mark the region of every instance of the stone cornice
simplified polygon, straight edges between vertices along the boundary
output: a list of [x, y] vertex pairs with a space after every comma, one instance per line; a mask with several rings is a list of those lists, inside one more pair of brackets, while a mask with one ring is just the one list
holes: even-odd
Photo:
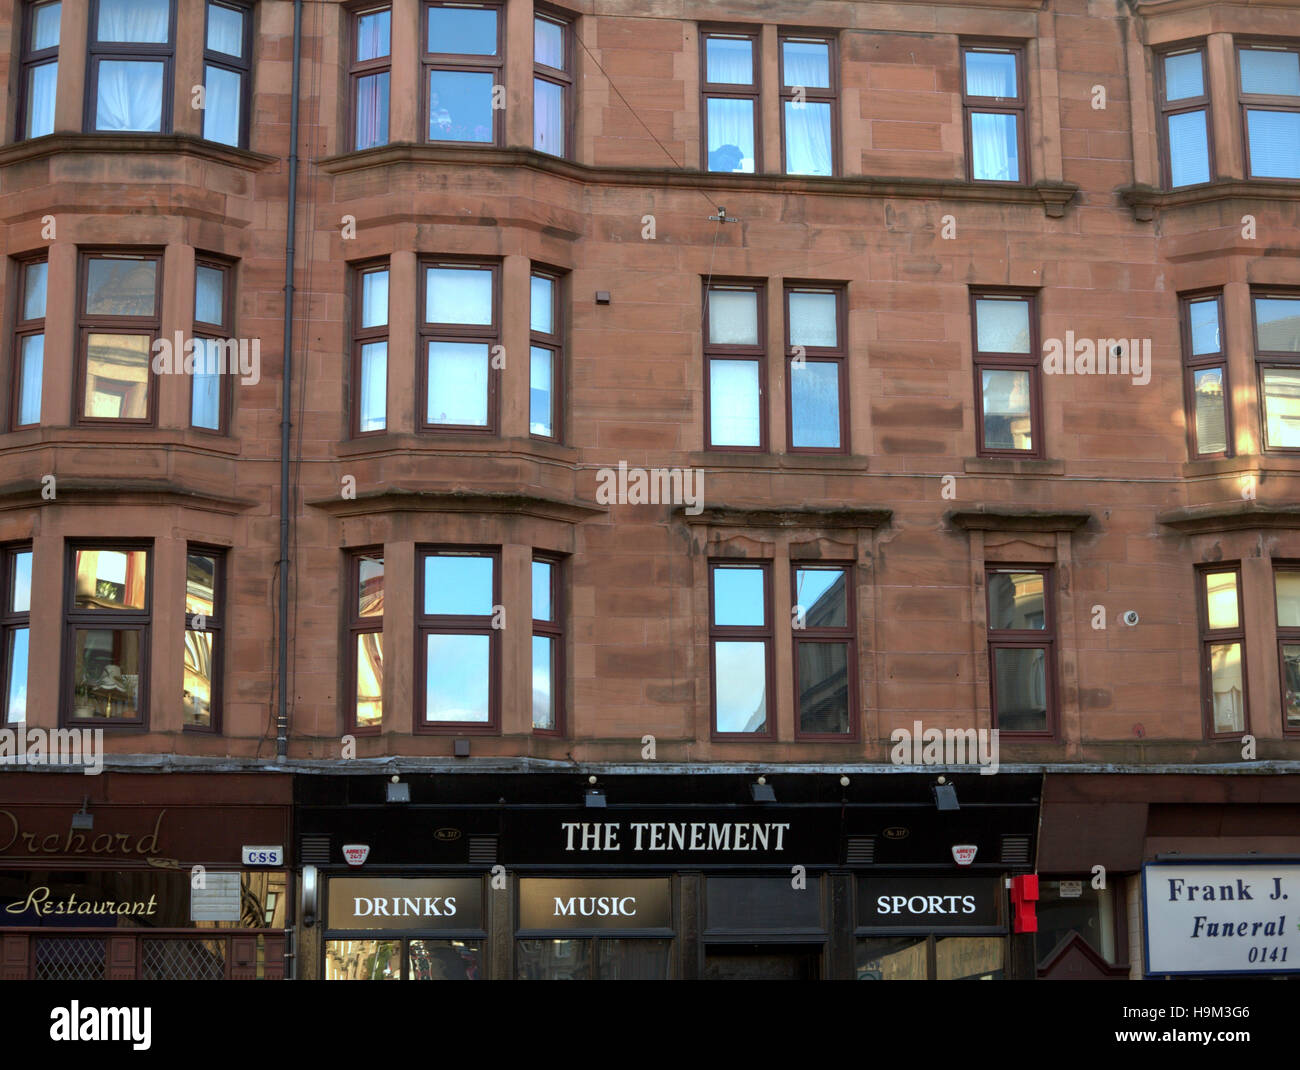
[[512, 492], [506, 493], [409, 489], [400, 487], [386, 487], [380, 490], [359, 493], [355, 498], [332, 497], [310, 500], [306, 504], [336, 517], [348, 517], [400, 512], [426, 512], [528, 515], [543, 519], [575, 523], [608, 513], [606, 509], [593, 503], [538, 494]]
[[1055, 510], [1041, 510], [1009, 506], [950, 511], [944, 516], [951, 527], [967, 531], [1036, 532], [1072, 531], [1083, 527], [1092, 520], [1092, 514], [1087, 511]]
[[889, 523], [893, 514], [893, 509], [864, 507], [790, 508], [771, 508], [720, 505], [704, 509], [697, 514], [688, 513], [685, 505], [674, 510], [674, 518], [691, 525], [754, 529], [857, 529], [882, 527]]
[[250, 172], [260, 172], [279, 162], [279, 157], [223, 145], [185, 134], [120, 133], [54, 133], [53, 134], [0, 147], [0, 167], [64, 153], [88, 153], [104, 156], [135, 154], [187, 155], [222, 163]]
[[1196, 534], [1259, 529], [1300, 529], [1300, 505], [1277, 505], [1263, 504], [1256, 501], [1232, 501], [1225, 503], [1191, 506], [1158, 514], [1157, 522], [1185, 534]]
[[170, 480], [131, 479], [97, 480], [59, 478], [56, 473], [53, 486], [54, 498], [44, 498], [42, 484], [27, 482], [0, 486], [0, 511], [49, 507], [57, 505], [176, 505], [232, 515], [244, 512], [263, 503], [254, 500], [231, 497]]
[[1117, 193], [1132, 210], [1136, 221], [1147, 222], [1153, 219], [1156, 211], [1192, 205], [1211, 204], [1233, 199], [1300, 202], [1300, 182], [1252, 179], [1226, 178], [1194, 186], [1168, 191], [1145, 185], [1132, 185], [1120, 188]]

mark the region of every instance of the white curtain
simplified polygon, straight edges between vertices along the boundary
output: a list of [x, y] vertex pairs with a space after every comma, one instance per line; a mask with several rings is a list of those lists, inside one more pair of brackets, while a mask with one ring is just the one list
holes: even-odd
[[809, 347], [835, 347], [837, 343], [837, 296], [833, 293], [791, 292], [789, 296], [790, 344]]
[[805, 361], [802, 365], [792, 364], [790, 376], [791, 384], [792, 446], [807, 448], [838, 448], [840, 444], [839, 416], [840, 412], [838, 367], [837, 363]]
[[429, 342], [428, 375], [427, 422], [431, 424], [486, 426], [488, 422], [488, 378], [489, 370], [488, 345], [480, 343], [448, 342]]
[[430, 323], [452, 323], [474, 325], [489, 325], [492, 321], [492, 300], [491, 271], [471, 268], [428, 268], [426, 285], [426, 321]]
[[203, 323], [224, 324], [224, 272], [199, 264], [196, 268], [195, 303], [195, 320]]
[[23, 338], [21, 360], [21, 387], [18, 423], [22, 425], [40, 424], [43, 371], [44, 335], [31, 335]]
[[55, 61], [32, 68], [29, 73], [27, 100], [26, 137], [40, 137], [53, 132], [56, 97], [56, 90], [58, 63]]
[[[1020, 176], [1018, 153], [1018, 116], [998, 113], [971, 112], [972, 175], [977, 180], [1018, 181]], [[968, 52], [966, 56], [966, 87], [968, 96], [1002, 98], [1015, 98], [1017, 94], [1015, 57], [1009, 54]]]
[[1216, 731], [1222, 732], [1239, 731], [1244, 727], [1243, 706], [1244, 695], [1241, 670], [1240, 647], [1237, 643], [1211, 646], [1211, 662], [1214, 726]]
[[710, 444], [714, 446], [742, 446], [755, 447], [760, 445], [760, 430], [758, 372], [758, 361], [736, 360], [711, 360], [710, 365]]
[[709, 343], [714, 344], [737, 345], [758, 345], [758, 307], [757, 294], [752, 291], [733, 291], [718, 289], [709, 289], [708, 296]]
[[540, 347], [531, 347], [530, 360], [530, 433], [550, 437], [553, 433], [552, 405], [553, 357], [551, 351]]
[[242, 58], [244, 37], [243, 14], [235, 9], [216, 4], [209, 4], [207, 26], [207, 50]]
[[386, 397], [387, 341], [363, 344], [361, 355], [359, 414], [359, 430], [363, 432], [381, 430], [386, 427]]
[[221, 350], [216, 340], [196, 339], [196, 348], [192, 378], [191, 426], [217, 431], [220, 426], [220, 382]]
[[362, 278], [362, 298], [361, 327], [368, 328], [388, 324], [388, 312], [389, 302], [388, 295], [389, 277], [388, 270], [367, 272]]
[[157, 43], [167, 43], [169, 39], [169, 21], [170, 7], [169, 0], [100, 0], [97, 35], [100, 42]]
[[564, 87], [546, 80], [534, 78], [534, 148], [538, 151], [562, 157], [565, 151], [564, 137], [565, 127]]
[[163, 99], [164, 65], [158, 61], [104, 60], [99, 61], [96, 129], [111, 131], [160, 131]]
[[832, 171], [831, 124], [831, 105], [825, 102], [797, 101], [785, 101], [784, 105], [786, 150], [786, 170], [787, 174], [812, 175], [830, 175]]
[[754, 102], [749, 99], [710, 97], [706, 101], [708, 166], [709, 171], [753, 173], [755, 167], [755, 132]]
[[242, 77], [240, 73], [207, 64], [205, 68], [204, 139], [236, 147], [239, 143], [242, 99]]

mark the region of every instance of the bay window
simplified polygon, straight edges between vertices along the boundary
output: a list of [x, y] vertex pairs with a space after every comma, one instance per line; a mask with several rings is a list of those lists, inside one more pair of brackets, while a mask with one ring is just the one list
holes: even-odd
[[160, 331], [162, 255], [154, 254], [83, 253], [80, 266], [79, 331], [76, 414], [79, 423], [113, 422], [151, 425], [155, 420], [156, 394], [153, 385], [152, 346]]
[[560, 282], [559, 277], [535, 270], [530, 277], [530, 364], [529, 429], [532, 436], [559, 441], [560, 435], [562, 364]]
[[1160, 119], [1163, 153], [1162, 166], [1166, 184], [1170, 189], [1207, 182], [1211, 179], [1212, 145], [1209, 114], [1210, 106], [1204, 48], [1198, 46], [1165, 53], [1158, 56]]
[[51, 134], [54, 128], [60, 34], [61, 2], [27, 3], [23, 10], [22, 37], [17, 139], [32, 138]]
[[499, 549], [470, 550], [457, 548], [418, 552], [417, 598], [419, 607], [416, 630], [418, 641], [416, 703], [416, 731], [495, 732], [500, 730], [500, 624]]
[[357, 11], [351, 20], [352, 44], [352, 61], [350, 69], [352, 109], [352, 149], [361, 150], [388, 144], [389, 135], [390, 84], [391, 76], [391, 10], [388, 6]]
[[48, 259], [18, 262], [18, 314], [13, 347], [13, 391], [10, 427], [16, 429], [39, 425], [41, 417], [48, 273]]
[[86, 98], [86, 130], [124, 132], [171, 132], [172, 123], [173, 72], [176, 14], [173, 0], [92, 0], [90, 10], [88, 90]]
[[32, 568], [32, 550], [29, 544], [0, 549], [0, 725], [24, 723], [26, 719], [27, 705]]
[[536, 555], [531, 564], [532, 616], [532, 724], [534, 732], [559, 735], [562, 731], [564, 651], [563, 645], [562, 608], [560, 579], [562, 566], [559, 560]]
[[204, 63], [204, 139], [244, 148], [248, 146], [251, 39], [251, 18], [248, 10], [237, 4], [207, 0]]
[[453, 263], [424, 264], [421, 275], [423, 292], [420, 338], [424, 357], [420, 362], [424, 403], [420, 429], [496, 432], [500, 363], [500, 265]]
[[186, 558], [184, 653], [184, 676], [182, 704], [184, 728], [220, 732], [223, 674], [226, 554], [224, 550], [189, 546]]
[[573, 66], [571, 45], [572, 25], [562, 18], [539, 11], [534, 15], [534, 149], [563, 158], [573, 155], [569, 135], [573, 88]]
[[230, 337], [233, 315], [232, 272], [227, 263], [199, 258], [196, 264], [194, 323], [195, 357], [191, 383], [191, 427], [208, 431], [221, 432], [228, 429], [231, 387], [236, 366], [235, 340]]
[[1278, 566], [1274, 571], [1276, 620], [1278, 641], [1282, 706], [1282, 723], [1285, 734], [1300, 733], [1300, 565]]
[[1300, 179], [1300, 48], [1247, 43], [1238, 48], [1239, 85], [1245, 149], [1245, 173], [1248, 178]]
[[353, 552], [348, 561], [348, 600], [347, 619], [349, 659], [345, 730], [351, 732], [377, 732], [383, 724], [383, 618], [385, 601], [383, 552], [379, 549]]
[[1256, 366], [1258, 370], [1264, 447], [1268, 451], [1300, 450], [1300, 293], [1256, 291], [1251, 293]]
[[1182, 321], [1182, 342], [1190, 451], [1193, 458], [1232, 456], [1230, 393], [1228, 389], [1228, 367], [1223, 342], [1223, 316], [1221, 292], [1184, 297], [1180, 301]]
[[428, 141], [497, 144], [501, 134], [497, 117], [503, 108], [495, 93], [503, 71], [502, 10], [499, 5], [434, 3], [427, 6], [423, 62], [425, 78]]
[[386, 410], [389, 322], [389, 268], [387, 262], [357, 267], [354, 273], [352, 320], [353, 325], [352, 364], [352, 434], [361, 435], [384, 431], [387, 425]]

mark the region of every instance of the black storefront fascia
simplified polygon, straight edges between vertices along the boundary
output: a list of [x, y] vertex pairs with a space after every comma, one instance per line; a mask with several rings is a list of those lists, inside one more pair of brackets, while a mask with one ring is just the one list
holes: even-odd
[[[1005, 878], [1034, 870], [1041, 776], [948, 774], [961, 808], [938, 811], [931, 789], [938, 774], [860, 773], [841, 787], [839, 773], [768, 773], [776, 802], [752, 802], [753, 774], [706, 772], [599, 775], [605, 806], [587, 806], [588, 770], [558, 772], [409, 774], [402, 777], [411, 801], [386, 803], [388, 776], [299, 775], [295, 781], [296, 859], [313, 897], [304, 906], [301, 976], [470, 977], [762, 976], [852, 979], [968, 976], [1033, 977], [1032, 936], [1012, 936]], [[975, 848], [970, 864], [957, 865], [953, 848]], [[446, 889], [456, 891], [455, 915], [447, 915]], [[344, 849], [366, 858], [349, 866]], [[464, 877], [477, 880], [467, 900]], [[537, 904], [556, 910], [548, 922]]]

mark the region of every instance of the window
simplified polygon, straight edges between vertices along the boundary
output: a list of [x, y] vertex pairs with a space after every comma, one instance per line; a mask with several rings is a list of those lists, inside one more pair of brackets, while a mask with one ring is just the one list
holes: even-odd
[[760, 452], [767, 448], [767, 432], [764, 411], [764, 372], [766, 341], [765, 316], [765, 287], [760, 283], [715, 283], [705, 285], [704, 349], [706, 368], [705, 385], [706, 447]]
[[571, 25], [562, 19], [538, 12], [534, 18], [534, 149], [560, 157], [572, 156], [569, 136], [573, 78], [572, 72]]
[[354, 36], [351, 69], [353, 118], [353, 149], [362, 150], [388, 144], [391, 60], [391, 10], [385, 7], [365, 10], [357, 13], [351, 22]]
[[503, 106], [497, 104], [495, 89], [502, 76], [503, 62], [500, 7], [494, 5], [430, 4], [427, 8], [427, 31], [424, 60], [427, 95], [428, 140], [442, 142], [498, 144], [500, 135], [497, 117]]
[[792, 567], [794, 618], [794, 659], [796, 735], [800, 737], [849, 736], [856, 733], [856, 622], [850, 565], [831, 566], [795, 563]]
[[560, 437], [560, 405], [562, 374], [562, 353], [559, 291], [561, 281], [553, 275], [534, 271], [530, 281], [530, 386], [529, 417], [531, 435], [558, 441]]
[[32, 551], [30, 545], [0, 549], [0, 725], [22, 723], [26, 721], [32, 566]]
[[1284, 731], [1288, 733], [1300, 732], [1300, 566], [1294, 565], [1275, 569], [1275, 604], [1281, 673], [1282, 717]]
[[232, 374], [239, 369], [239, 357], [236, 340], [232, 339], [232, 273], [228, 264], [200, 259], [196, 263], [195, 303], [193, 332], [196, 343], [194, 369], [191, 379], [191, 427], [223, 433], [228, 428]]
[[499, 265], [455, 263], [424, 264], [421, 339], [425, 360], [421, 362], [425, 403], [421, 429], [496, 432], [500, 355], [500, 300]]
[[1205, 728], [1208, 737], [1235, 736], [1245, 732], [1248, 721], [1246, 693], [1244, 687], [1245, 639], [1239, 565], [1217, 565], [1198, 569], [1198, 599], [1201, 628], [1201, 663]]
[[1203, 47], [1198, 46], [1156, 56], [1160, 74], [1160, 120], [1164, 151], [1162, 164], [1166, 185], [1171, 189], [1210, 181], [1212, 152], [1209, 128], [1209, 100]]
[[221, 692], [223, 677], [223, 652], [225, 575], [226, 559], [224, 550], [190, 546], [186, 560], [183, 710], [183, 723], [186, 728], [220, 732]]
[[386, 427], [386, 407], [389, 312], [389, 266], [385, 263], [358, 267], [354, 273], [355, 285], [353, 307], [353, 435], [385, 431]]
[[207, 5], [204, 63], [204, 139], [246, 149], [248, 142], [248, 98], [250, 86], [251, 22], [248, 11], [241, 6], [209, 0]]
[[350, 654], [346, 726], [349, 731], [381, 730], [383, 715], [383, 655], [384, 557], [381, 550], [358, 551], [349, 558], [348, 641]]
[[21, 73], [17, 139], [34, 138], [50, 134], [54, 131], [61, 10], [61, 2], [33, 3], [25, 5], [21, 57]]
[[[1074, 880], [1040, 879], [1040, 897], [1037, 904], [1038, 931], [1035, 936], [1035, 955], [1041, 970], [1063, 942], [1077, 935], [1108, 963], [1113, 964], [1119, 962], [1114, 887], [1095, 888], [1090, 875], [1082, 875]], [[1121, 923], [1123, 919], [1123, 905], [1121, 900]]]
[[1181, 299], [1182, 341], [1190, 450], [1192, 458], [1232, 456], [1230, 401], [1226, 355], [1223, 346], [1223, 313], [1221, 293], [1185, 296]]
[[715, 562], [710, 563], [710, 645], [712, 686], [713, 732], [718, 736], [772, 737], [768, 697], [773, 691], [771, 568], [767, 563]]
[[40, 424], [48, 271], [48, 261], [43, 258], [19, 263], [17, 267], [18, 277], [18, 310], [14, 344], [13, 407], [10, 417], [12, 430]]
[[516, 944], [515, 979], [522, 980], [667, 980], [675, 976], [671, 939], [627, 938], [519, 939]]
[[780, 42], [782, 139], [785, 173], [795, 175], [833, 175], [836, 171], [836, 67], [833, 41], [827, 39], [782, 35]]
[[702, 35], [702, 119], [705, 135], [701, 142], [707, 171], [753, 173], [761, 170], [761, 141], [757, 132], [757, 118], [759, 111], [758, 38], [754, 34], [706, 31]]
[[1008, 46], [971, 46], [963, 48], [963, 100], [967, 141], [968, 178], [974, 181], [1008, 182], [1023, 183], [1027, 181], [1025, 139], [1026, 98], [1023, 75], [1023, 53], [1020, 48]]
[[88, 91], [86, 101], [86, 129], [97, 131], [132, 132], [171, 132], [172, 120], [173, 45], [175, 37], [175, 13], [172, 0], [93, 0], [90, 14]]
[[1040, 372], [1035, 300], [1033, 296], [977, 292], [972, 294], [972, 313], [976, 387], [978, 452], [983, 455], [1014, 455], [1037, 457], [1042, 456]]
[[531, 568], [532, 594], [532, 722], [534, 732], [560, 734], [562, 730], [564, 659], [560, 578], [562, 566], [558, 560], [534, 557]]
[[162, 255], [94, 253], [81, 256], [79, 338], [76, 412], [81, 423], [105, 422], [153, 424], [156, 405], [150, 349], [160, 330]]
[[1256, 45], [1239, 46], [1240, 98], [1245, 139], [1245, 171], [1248, 178], [1300, 179], [1300, 49]]
[[1050, 569], [1000, 567], [987, 569], [988, 630], [993, 723], [1000, 732], [1051, 736], [1055, 725], [1055, 627]]
[[1006, 970], [1007, 942], [1004, 936], [957, 936], [917, 934], [859, 937], [856, 942], [856, 979], [861, 980], [947, 980], [1004, 979]]
[[151, 603], [151, 549], [145, 544], [69, 543], [63, 664], [71, 667], [64, 680], [64, 721], [144, 725], [147, 709]]
[[449, 550], [418, 553], [419, 571], [416, 588], [422, 601], [417, 621], [418, 658], [417, 703], [417, 729], [453, 729], [458, 732], [497, 732], [500, 726], [499, 678], [500, 674], [498, 550]]
[[1300, 450], [1300, 293], [1252, 292], [1255, 352], [1260, 384], [1264, 445], [1266, 450]]
[[847, 452], [847, 347], [845, 339], [845, 304], [843, 287], [792, 285], [785, 287], [788, 444], [790, 451]]

